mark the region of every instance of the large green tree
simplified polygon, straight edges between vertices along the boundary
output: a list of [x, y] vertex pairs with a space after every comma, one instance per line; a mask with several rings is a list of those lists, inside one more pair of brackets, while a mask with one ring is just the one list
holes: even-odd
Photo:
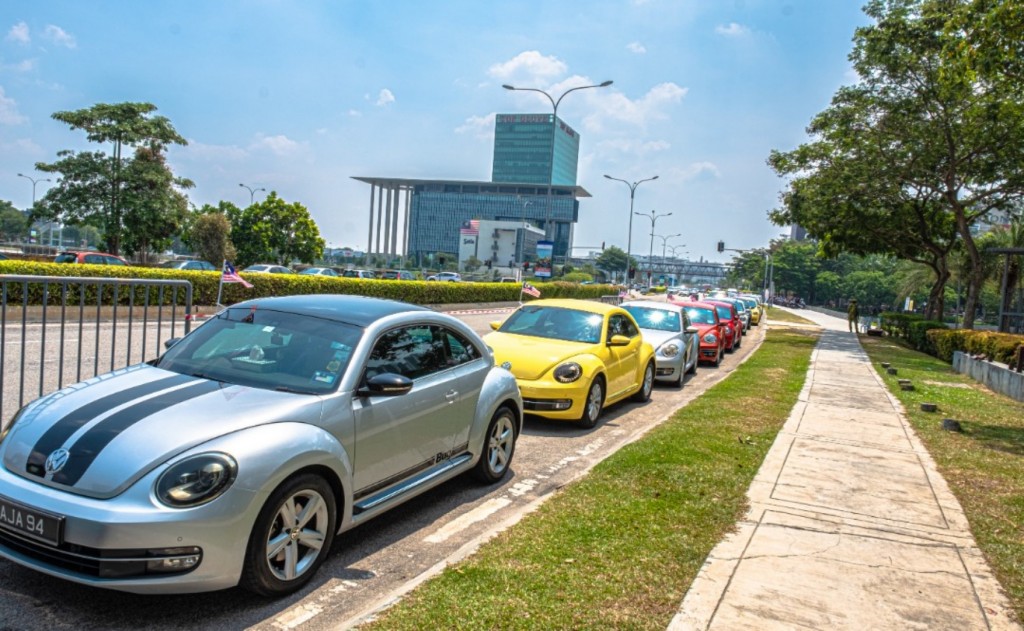
[[959, 238], [970, 260], [967, 319], [970, 326], [983, 279], [981, 258], [970, 229], [991, 210], [1007, 207], [1024, 193], [1024, 117], [1020, 116], [1021, 94], [1005, 81], [988, 79], [971, 67], [970, 38], [957, 25], [964, 16], [979, 18], [997, 2], [972, 2], [968, 0], [871, 0], [864, 9], [874, 24], [857, 29], [851, 59], [861, 81], [836, 93], [830, 108], [815, 118], [809, 130], [816, 140], [788, 154], [774, 153], [769, 161], [779, 174], [792, 177], [782, 208], [771, 215], [775, 221], [797, 221], [821, 240], [825, 251], [886, 252], [928, 265], [936, 276], [928, 303], [932, 315], [940, 315], [946, 282], [950, 276], [948, 255]]
[[245, 266], [260, 262], [273, 262], [286, 265], [295, 260], [311, 265], [322, 256], [326, 243], [306, 208], [297, 202], [289, 204], [272, 192], [267, 198], [242, 210], [237, 221], [231, 229], [235, 237], [239, 265]]
[[[161, 156], [169, 144], [187, 145], [166, 117], [153, 115], [157, 108], [152, 103], [127, 103], [99, 104], [81, 110], [58, 112], [51, 117], [86, 132], [89, 142], [110, 144], [112, 153], [60, 151], [56, 163], [38, 163], [35, 168], [44, 172], [60, 174], [60, 181], [44, 196], [42, 215], [50, 219], [91, 224], [102, 230], [106, 248], [112, 253], [119, 254], [123, 246], [128, 253], [143, 252], [162, 239], [168, 225], [175, 222], [175, 218], [165, 221], [153, 216], [154, 212], [169, 211], [179, 215], [180, 193], [173, 188], [184, 186], [186, 181], [174, 179]], [[125, 147], [137, 147], [135, 155], [129, 159], [122, 156]], [[136, 230], [154, 230], [152, 234], [134, 235]], [[125, 242], [125, 229], [131, 229], [133, 236]], [[156, 187], [156, 179], [164, 180], [164, 184]], [[158, 195], [167, 198], [157, 202]], [[125, 217], [136, 210], [135, 216]]]
[[27, 235], [29, 226], [29, 222], [26, 214], [16, 209], [10, 201], [4, 200], [0, 200], [0, 240], [9, 241], [20, 239]]

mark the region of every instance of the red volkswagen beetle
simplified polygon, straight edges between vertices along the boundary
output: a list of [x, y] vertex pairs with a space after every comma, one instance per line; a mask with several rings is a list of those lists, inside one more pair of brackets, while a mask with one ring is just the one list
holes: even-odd
[[699, 350], [699, 359], [716, 367], [720, 364], [724, 350], [724, 326], [719, 317], [717, 309], [714, 305], [704, 302], [685, 300], [670, 300], [670, 302], [683, 306], [690, 321], [691, 325], [698, 328]]
[[726, 351], [731, 353], [740, 347], [743, 333], [743, 322], [734, 304], [729, 302], [714, 300], [708, 300], [707, 303], [714, 306], [718, 313], [720, 321], [724, 322], [723, 333], [723, 344]]

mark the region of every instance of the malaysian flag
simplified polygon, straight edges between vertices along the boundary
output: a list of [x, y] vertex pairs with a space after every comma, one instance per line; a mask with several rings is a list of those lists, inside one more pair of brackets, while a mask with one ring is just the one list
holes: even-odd
[[238, 274], [236, 270], [230, 262], [225, 261], [221, 281], [224, 283], [240, 283], [247, 288], [253, 288], [252, 284], [246, 281]]
[[474, 236], [479, 235], [479, 228], [480, 220], [467, 220], [462, 223], [460, 230], [460, 235], [469, 235]]
[[524, 282], [522, 288], [522, 292], [537, 298], [541, 297], [541, 292], [536, 288], [528, 282]]

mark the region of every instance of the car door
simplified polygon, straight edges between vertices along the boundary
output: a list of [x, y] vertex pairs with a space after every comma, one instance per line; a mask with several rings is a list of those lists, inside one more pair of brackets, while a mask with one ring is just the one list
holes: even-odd
[[452, 416], [454, 433], [452, 454], [457, 455], [467, 449], [470, 430], [475, 419], [477, 402], [485, 380], [490, 368], [481, 349], [460, 333], [444, 327], [439, 327], [440, 333], [445, 340], [447, 349], [447, 362], [456, 379], [460, 399]]
[[[614, 313], [608, 318], [608, 329], [605, 343], [608, 354], [608, 367], [609, 393], [617, 399], [621, 393], [637, 383], [637, 377], [640, 346], [642, 342], [641, 334], [631, 318], [624, 314]], [[614, 335], [621, 335], [630, 339], [629, 344], [624, 346], [611, 346], [607, 344]]]
[[421, 324], [398, 327], [382, 333], [376, 341], [364, 369], [364, 379], [383, 373], [396, 373], [410, 378], [414, 385], [406, 395], [362, 397], [355, 407], [354, 489], [357, 494], [368, 489], [381, 489], [416, 475], [450, 456], [455, 431], [460, 425], [458, 377], [447, 367], [443, 340], [432, 325]]

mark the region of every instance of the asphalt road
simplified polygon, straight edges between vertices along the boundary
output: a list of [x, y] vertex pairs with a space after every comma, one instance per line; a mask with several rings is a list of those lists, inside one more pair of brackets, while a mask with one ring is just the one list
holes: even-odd
[[[291, 597], [269, 601], [237, 589], [185, 596], [139, 596], [86, 587], [48, 577], [0, 559], [0, 630], [7, 629], [266, 629], [346, 629], [440, 569], [446, 563], [464, 557], [504, 526], [512, 523], [553, 492], [587, 472], [595, 464], [645, 432], [724, 377], [764, 338], [763, 325], [744, 337], [742, 348], [729, 355], [718, 369], [703, 366], [680, 388], [657, 386], [651, 400], [645, 404], [621, 403], [606, 410], [597, 428], [585, 431], [572, 424], [528, 417], [516, 451], [510, 476], [499, 486], [482, 486], [468, 477], [453, 480], [336, 539], [330, 555], [309, 586]], [[489, 321], [503, 318], [510, 310], [456, 313], [480, 333], [489, 332]]]

